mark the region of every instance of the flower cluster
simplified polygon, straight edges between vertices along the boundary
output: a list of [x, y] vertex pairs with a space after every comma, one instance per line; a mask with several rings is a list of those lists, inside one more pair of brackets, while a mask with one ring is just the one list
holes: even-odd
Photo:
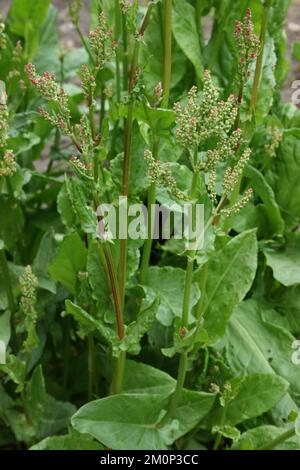
[[79, 21], [79, 17], [82, 5], [82, 0], [69, 0], [69, 14], [72, 21], [74, 25], [78, 25]]
[[1, 50], [3, 50], [5, 49], [7, 44], [7, 40], [5, 32], [5, 25], [2, 21], [2, 17], [0, 15], [0, 58], [1, 56]]
[[6, 177], [11, 176], [15, 173], [17, 168], [15, 159], [12, 151], [7, 149], [2, 159], [0, 159], [0, 177]]
[[36, 293], [38, 285], [38, 279], [34, 274], [30, 265], [25, 267], [23, 274], [22, 274], [19, 279], [21, 293], [20, 306], [20, 312], [24, 314], [24, 321], [19, 324], [23, 325], [19, 328], [19, 331], [23, 331], [27, 333], [27, 337], [24, 344], [25, 350], [29, 350], [33, 347], [38, 343], [38, 339], [35, 328], [37, 320], [37, 313], [35, 309], [36, 299]]
[[30, 265], [25, 267], [23, 274], [19, 278], [21, 293], [20, 305], [22, 310], [25, 314], [31, 315], [34, 310], [34, 306], [36, 301], [36, 290], [38, 286], [38, 282], [37, 278], [34, 274]]
[[238, 202], [233, 205], [230, 207], [222, 209], [221, 213], [227, 216], [228, 217], [241, 211], [248, 203], [252, 197], [253, 193], [253, 190], [250, 186], [245, 192], [238, 201]]
[[178, 142], [190, 151], [202, 144], [207, 140], [211, 138], [222, 138], [224, 133], [228, 133], [233, 126], [236, 119], [238, 110], [236, 100], [234, 95], [230, 95], [226, 101], [220, 100], [220, 90], [213, 84], [210, 72], [207, 69], [204, 74], [202, 96], [201, 100], [197, 100], [197, 87], [192, 87], [188, 94], [188, 100], [187, 105], [183, 109], [179, 102], [175, 104], [176, 120], [177, 125], [176, 134]]
[[15, 47], [13, 51], [13, 62], [17, 64], [21, 62], [21, 60], [23, 53], [23, 48], [22, 44], [20, 40], [18, 40]]
[[7, 107], [6, 102], [6, 96], [5, 92], [0, 92], [0, 149], [6, 148], [7, 142], [9, 125], [8, 124], [8, 120], [9, 116]]
[[265, 145], [265, 150], [270, 157], [273, 158], [276, 156], [276, 152], [279, 147], [282, 140], [283, 135], [281, 131], [278, 127], [274, 126], [268, 126], [267, 131], [268, 137], [268, 141]]
[[258, 54], [259, 50], [260, 43], [259, 39], [254, 32], [254, 28], [252, 20], [252, 16], [250, 8], [248, 8], [243, 22], [237, 21], [236, 22], [235, 32], [234, 33], [238, 51], [238, 55], [239, 59], [238, 69], [240, 80], [244, 83], [248, 79], [249, 75], [249, 68], [251, 64], [256, 58]]
[[95, 77], [87, 65], [82, 65], [80, 69], [78, 74], [80, 78], [82, 83], [82, 87], [84, 94], [85, 97], [89, 102], [89, 105], [93, 104], [90, 101], [93, 100], [94, 93], [96, 86], [96, 82]]
[[80, 118], [80, 122], [74, 126], [74, 135], [76, 140], [80, 147], [80, 150], [83, 155], [88, 157], [89, 156], [93, 154], [93, 150], [95, 142], [93, 140], [91, 132], [91, 128], [88, 119], [86, 115], [84, 115]]
[[6, 95], [4, 91], [0, 93], [0, 177], [7, 177], [13, 175], [16, 171], [16, 164], [12, 150], [7, 149], [7, 142], [8, 138], [9, 126], [8, 119], [9, 121], [9, 115], [7, 106], [6, 101]]
[[223, 185], [223, 191], [225, 195], [229, 198], [233, 190], [237, 184], [251, 155], [251, 151], [248, 147], [243, 153], [236, 164], [231, 168], [227, 168], [224, 174]]
[[150, 183], [154, 183], [162, 186], [167, 187], [173, 196], [180, 200], [187, 200], [187, 195], [178, 188], [175, 178], [172, 175], [171, 166], [168, 162], [164, 167], [160, 160], [156, 160], [153, 156], [151, 151], [147, 149], [144, 153], [144, 157], [147, 163], [148, 169], [148, 178]]
[[30, 63], [25, 66], [25, 70], [31, 83], [34, 85], [37, 90], [43, 97], [45, 99], [55, 104], [56, 109], [51, 112], [46, 111], [43, 107], [38, 109], [40, 114], [54, 126], [58, 128], [66, 135], [71, 135], [72, 133], [70, 122], [71, 115], [68, 101], [68, 97], [63, 88], [57, 84], [56, 80], [54, 75], [48, 72], [44, 72], [42, 76], [39, 76], [36, 72], [35, 66]]
[[113, 35], [112, 30], [107, 28], [107, 26], [104, 11], [99, 14], [98, 24], [97, 28], [89, 33], [89, 39], [90, 45], [95, 57], [95, 66], [96, 70], [100, 70], [105, 66], [106, 62], [110, 60], [113, 56], [117, 45], [116, 41], [113, 39]]

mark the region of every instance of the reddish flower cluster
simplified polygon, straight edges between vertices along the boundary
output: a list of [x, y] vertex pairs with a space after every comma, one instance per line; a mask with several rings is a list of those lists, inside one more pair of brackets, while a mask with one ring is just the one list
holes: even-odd
[[95, 66], [96, 70], [102, 69], [108, 60], [112, 57], [117, 46], [117, 42], [113, 38], [113, 34], [112, 29], [108, 29], [107, 26], [104, 13], [102, 11], [99, 15], [97, 28], [95, 30], [90, 32], [89, 37], [90, 45], [95, 57]]
[[236, 26], [234, 34], [238, 50], [239, 64], [239, 72], [240, 78], [244, 83], [248, 78], [250, 73], [249, 68], [251, 64], [256, 58], [258, 54], [259, 48], [260, 43], [258, 38], [254, 32], [254, 28], [252, 20], [252, 16], [250, 8], [248, 8], [243, 22], [236, 21]]

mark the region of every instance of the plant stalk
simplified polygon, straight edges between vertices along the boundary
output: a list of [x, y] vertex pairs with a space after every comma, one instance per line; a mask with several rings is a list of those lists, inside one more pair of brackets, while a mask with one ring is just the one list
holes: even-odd
[[260, 33], [260, 49], [256, 64], [254, 80], [253, 85], [251, 98], [250, 105], [250, 113], [252, 114], [255, 110], [256, 105], [259, 91], [259, 87], [261, 78], [264, 52], [266, 36], [267, 29], [270, 11], [271, 9], [270, 3], [267, 2], [264, 6], [261, 28]]
[[169, 103], [170, 87], [171, 76], [172, 62], [172, 0], [165, 0], [164, 23], [164, 58], [163, 81], [163, 94], [162, 107], [167, 108]]
[[[130, 102], [128, 108], [128, 113], [125, 125], [124, 159], [123, 168], [122, 196], [128, 197], [128, 190], [131, 160], [131, 147], [133, 123], [133, 113], [134, 103], [132, 93], [136, 80], [138, 62], [140, 46], [140, 41], [137, 40], [134, 47], [129, 79], [128, 92]], [[124, 302], [127, 267], [127, 239], [120, 239], [120, 261], [119, 265], [120, 275], [120, 293], [121, 305], [123, 309]], [[154, 3], [150, 2], [139, 32], [139, 36], [143, 37], [147, 26], [149, 22], [153, 4]]]
[[268, 443], [258, 448], [257, 450], [271, 450], [278, 446], [280, 444], [293, 437], [296, 433], [295, 428], [293, 428], [283, 433], [279, 436]]
[[15, 302], [14, 297], [11, 280], [10, 274], [8, 266], [6, 254], [4, 249], [0, 249], [0, 266], [3, 273], [3, 282], [6, 293], [9, 309], [11, 313], [14, 313], [15, 309]]

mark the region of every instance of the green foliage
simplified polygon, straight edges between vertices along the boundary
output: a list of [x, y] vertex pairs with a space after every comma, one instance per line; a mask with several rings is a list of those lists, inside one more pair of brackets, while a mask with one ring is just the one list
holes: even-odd
[[[60, 39], [61, 14], [51, 0], [12, 0], [7, 17], [0, 26], [0, 448], [42, 450], [127, 450], [300, 449], [300, 377], [299, 373], [300, 301], [300, 112], [295, 105], [283, 103], [279, 92], [289, 70], [284, 29], [289, 1], [158, 0], [141, 7], [138, 2], [90, 1], [90, 35], [83, 34], [78, 0], [72, 1], [70, 37], [73, 49], [65, 48]], [[120, 196], [128, 196], [128, 204], [160, 204], [175, 211], [168, 220], [171, 240], [165, 240], [160, 230], [158, 240], [111, 238], [106, 216], [97, 208], [103, 203], [112, 205], [122, 221], [126, 219], [125, 201]], [[193, 247], [175, 236], [175, 218], [186, 202], [204, 205], [204, 232]], [[300, 60], [299, 43], [293, 44], [293, 59]], [[125, 228], [138, 223], [131, 213]]]

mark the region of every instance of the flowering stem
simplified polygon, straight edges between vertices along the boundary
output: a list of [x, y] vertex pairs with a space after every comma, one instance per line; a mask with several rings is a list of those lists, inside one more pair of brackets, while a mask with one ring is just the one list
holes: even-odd
[[[176, 386], [174, 394], [172, 396], [168, 406], [167, 411], [158, 425], [160, 427], [164, 426], [172, 418], [173, 414], [177, 407], [180, 400], [182, 390], [184, 386], [187, 371], [188, 355], [186, 351], [185, 351], [180, 354]], [[196, 250], [190, 250], [188, 253], [188, 257], [184, 289], [181, 325], [182, 330], [186, 331], [188, 327], [189, 319], [190, 303], [194, 269], [194, 265]], [[198, 171], [194, 171], [192, 184], [190, 193], [190, 197], [193, 201], [196, 197], [198, 177], [199, 176]], [[196, 167], [198, 154], [197, 152], [199, 150], [195, 147], [194, 154], [194, 164]]]
[[114, 379], [112, 385], [112, 394], [116, 394], [121, 393], [123, 386], [123, 380], [125, 369], [126, 356], [126, 352], [122, 350], [119, 354], [117, 361]]
[[[128, 108], [128, 113], [125, 125], [124, 161], [123, 166], [122, 196], [128, 197], [128, 189], [131, 158], [131, 146], [133, 122], [133, 108], [134, 104], [132, 94], [135, 83], [137, 71], [140, 43], [138, 38], [135, 43], [131, 66], [129, 78], [128, 92], [130, 101]], [[123, 307], [125, 290], [127, 266], [127, 240], [123, 238], [120, 242], [120, 290], [121, 304]], [[139, 35], [142, 37], [149, 22], [153, 4], [154, 3], [150, 2], [139, 32]]]
[[270, 11], [271, 9], [270, 2], [266, 2], [263, 12], [261, 28], [260, 33], [260, 49], [256, 64], [255, 74], [254, 79], [251, 98], [250, 105], [250, 109], [251, 115], [255, 110], [258, 96], [259, 88], [261, 77], [263, 61], [264, 52], [266, 35]]
[[8, 266], [6, 254], [4, 248], [0, 250], [0, 263], [1, 269], [3, 273], [3, 280], [4, 286], [6, 293], [9, 309], [11, 313], [14, 313], [15, 309], [15, 303], [13, 291], [12, 287], [10, 274]]
[[161, 420], [157, 425], [158, 429], [166, 425], [172, 417], [178, 405], [184, 385], [186, 374], [188, 360], [187, 353], [180, 353], [179, 365], [176, 386], [175, 391], [170, 400], [167, 411]]
[[90, 60], [93, 65], [95, 65], [95, 60], [90, 49], [88, 44], [82, 32], [78, 22], [75, 25], [76, 30], [78, 34], [82, 44], [88, 54]]
[[[120, 102], [121, 94], [121, 86], [120, 65], [120, 55], [119, 46], [117, 46], [115, 55], [116, 71], [116, 91], [117, 101]], [[114, 8], [115, 14], [115, 40], [118, 41], [119, 39], [121, 27], [120, 4], [119, 0], [115, 0], [115, 4]]]
[[163, 82], [163, 94], [162, 107], [168, 107], [170, 91], [171, 72], [172, 62], [172, 0], [165, 0], [164, 25], [164, 59]]
[[152, 205], [155, 204], [156, 198], [156, 184], [152, 182], [148, 190], [148, 235], [144, 245], [143, 250], [141, 265], [140, 272], [140, 284], [145, 284], [148, 270], [151, 252], [152, 246], [153, 230], [154, 230], [152, 218], [153, 218], [152, 213]]
[[[213, 450], [218, 450], [219, 447], [221, 443], [222, 438], [222, 434], [219, 432], [217, 435], [213, 448]], [[226, 419], [226, 406], [224, 406], [222, 410], [221, 418], [220, 422], [220, 426], [223, 427], [225, 425]]]
[[91, 401], [93, 398], [94, 383], [96, 386], [96, 379], [95, 362], [96, 364], [95, 357], [95, 350], [94, 337], [92, 333], [91, 332], [88, 336], [87, 340], [88, 346], [88, 401]]
[[125, 12], [122, 12], [122, 29], [123, 49], [123, 86], [124, 90], [128, 90], [128, 35], [127, 31], [126, 14]]
[[296, 432], [294, 426], [293, 428], [283, 433], [279, 436], [268, 443], [258, 448], [257, 450], [272, 450], [280, 444], [291, 438], [295, 436]]

